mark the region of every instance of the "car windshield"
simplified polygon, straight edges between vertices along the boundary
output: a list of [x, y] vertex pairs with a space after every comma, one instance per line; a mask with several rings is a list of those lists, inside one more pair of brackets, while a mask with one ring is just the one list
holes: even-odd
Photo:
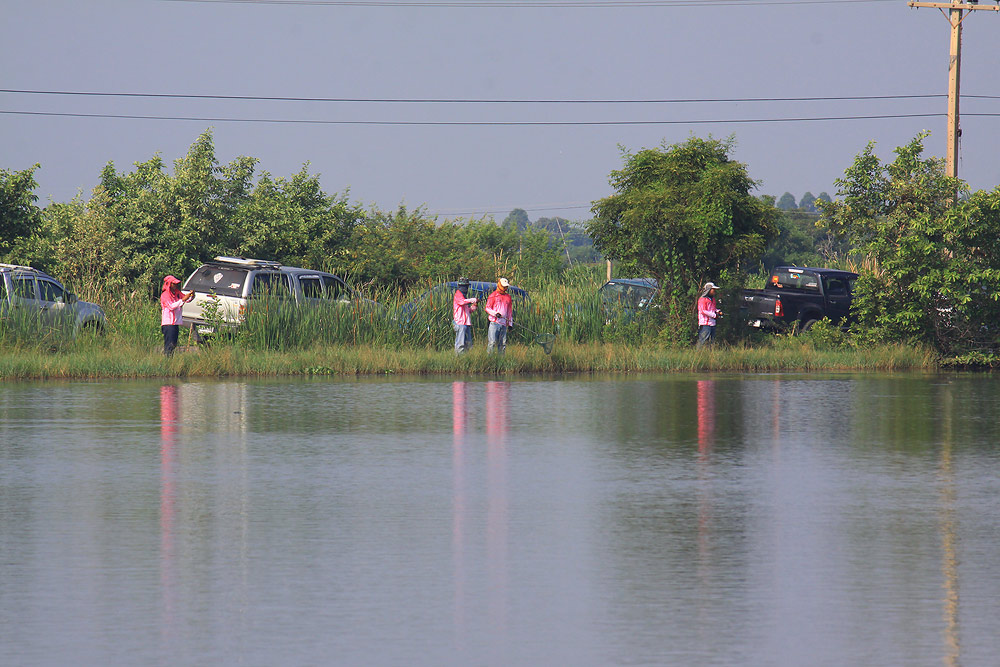
[[207, 293], [213, 293], [221, 296], [238, 297], [242, 296], [243, 288], [248, 274], [248, 270], [205, 265], [191, 275], [184, 286], [183, 290]]
[[626, 283], [608, 283], [601, 288], [601, 299], [610, 306], [616, 306], [633, 309], [643, 308], [648, 305], [655, 291], [652, 287]]

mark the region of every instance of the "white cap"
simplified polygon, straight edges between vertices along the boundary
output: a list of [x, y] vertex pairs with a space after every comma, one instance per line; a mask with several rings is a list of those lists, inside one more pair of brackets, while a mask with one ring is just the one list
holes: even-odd
[[503, 287], [509, 287], [509, 283], [508, 279], [504, 278], [500, 278], [498, 282], [499, 285]]
[[715, 289], [719, 289], [719, 286], [715, 284], [712, 282], [708, 282], [704, 285], [703, 290]]

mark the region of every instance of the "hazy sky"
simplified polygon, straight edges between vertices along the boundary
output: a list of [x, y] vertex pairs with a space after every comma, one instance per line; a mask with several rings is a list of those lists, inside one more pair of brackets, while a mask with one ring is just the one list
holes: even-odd
[[[382, 1], [278, 0], [4, 0], [0, 28], [1, 89], [14, 90], [370, 100], [490, 100], [486, 103], [247, 100], [0, 93], [0, 168], [20, 170], [38, 162], [39, 205], [89, 194], [109, 160], [122, 172], [159, 153], [170, 166], [206, 128], [213, 128], [217, 156], [223, 164], [243, 154], [260, 159], [258, 170], [289, 177], [307, 163], [329, 194], [350, 190], [350, 200], [389, 210], [401, 203], [450, 218], [493, 214], [500, 220], [514, 207], [526, 208], [531, 219], [548, 216], [587, 219], [591, 201], [610, 194], [609, 172], [622, 166], [620, 145], [632, 151], [697, 136], [736, 137], [736, 156], [761, 183], [758, 194], [835, 192], [834, 182], [871, 139], [883, 160], [925, 128], [931, 131], [926, 153], [944, 156], [949, 27], [939, 9], [909, 9], [904, 0], [810, 2], [691, 0]], [[961, 176], [976, 190], [1000, 185], [1000, 76], [997, 72], [1000, 13], [977, 11], [963, 23]], [[925, 98], [788, 101], [789, 97], [938, 96]], [[925, 117], [811, 121], [778, 119], [929, 114]], [[174, 119], [87, 117], [83, 115], [169, 117]], [[658, 104], [652, 100], [728, 100]], [[733, 101], [777, 97], [786, 101]]]

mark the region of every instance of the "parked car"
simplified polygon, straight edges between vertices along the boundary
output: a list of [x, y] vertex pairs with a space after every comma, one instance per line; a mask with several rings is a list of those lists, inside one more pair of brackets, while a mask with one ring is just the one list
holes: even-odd
[[283, 265], [279, 262], [249, 258], [220, 256], [196, 269], [186, 280], [182, 290], [195, 293], [195, 298], [190, 302], [185, 303], [182, 309], [182, 326], [191, 327], [201, 341], [203, 337], [218, 333], [217, 328], [235, 330], [245, 319], [248, 306], [254, 299], [266, 296], [277, 299], [286, 299], [300, 306], [316, 306], [334, 303], [347, 306], [360, 305], [365, 308], [378, 309], [378, 303], [361, 297], [338, 276], [325, 272]]
[[106, 326], [105, 313], [99, 305], [78, 300], [75, 294], [68, 292], [58, 280], [40, 270], [31, 267], [8, 264], [0, 264], [0, 317], [6, 316], [15, 308], [24, 308], [39, 315], [42, 325], [55, 327], [72, 326], [74, 335], [84, 330], [90, 330], [100, 334]]
[[851, 322], [850, 310], [857, 273], [835, 269], [804, 267], [778, 267], [771, 273], [767, 288], [744, 290], [742, 308], [750, 326], [773, 331], [806, 331], [822, 318], [827, 318], [833, 322], [845, 326]]
[[656, 280], [652, 278], [618, 278], [607, 281], [599, 290], [602, 306], [609, 320], [623, 313], [629, 318], [650, 307], [653, 303], [659, 288]]
[[[450, 304], [454, 293], [458, 286], [457, 280], [436, 285], [415, 298], [405, 303], [400, 307], [398, 316], [401, 323], [405, 326], [409, 324], [415, 316], [418, 308], [425, 308], [432, 304]], [[482, 281], [471, 281], [467, 296], [469, 298], [476, 298], [483, 302], [496, 289], [497, 283]], [[530, 302], [530, 297], [524, 289], [511, 285], [508, 289], [513, 301], [514, 308], [516, 313], [517, 308]]]

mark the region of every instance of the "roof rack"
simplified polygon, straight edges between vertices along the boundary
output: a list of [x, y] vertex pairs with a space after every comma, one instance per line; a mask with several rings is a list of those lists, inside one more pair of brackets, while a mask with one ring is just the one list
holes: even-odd
[[276, 261], [239, 257], [217, 256], [214, 261], [224, 263], [245, 266], [264, 267], [273, 268], [282, 267], [281, 263]]
[[29, 266], [18, 265], [14, 264], [0, 263], [0, 268], [14, 270], [24, 270], [36, 272], [40, 272], [40, 270], [34, 268]]

